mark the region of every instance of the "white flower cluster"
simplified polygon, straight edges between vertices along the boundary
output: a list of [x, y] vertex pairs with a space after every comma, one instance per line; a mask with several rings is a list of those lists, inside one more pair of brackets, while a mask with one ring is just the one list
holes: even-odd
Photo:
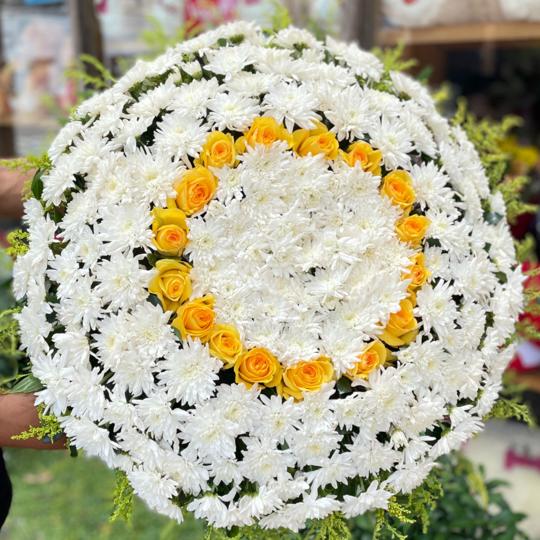
[[[216, 312], [221, 320], [232, 323], [240, 332], [247, 347], [265, 346], [285, 364], [324, 356], [331, 357], [338, 374], [350, 368], [364, 344], [399, 306], [405, 296], [408, 282], [400, 278], [408, 267], [413, 250], [398, 240], [394, 227], [400, 213], [379, 191], [380, 177], [350, 167], [343, 162], [336, 162], [332, 171], [321, 154], [299, 158], [284, 152], [286, 145], [277, 143], [268, 148], [261, 145], [240, 157], [241, 163], [234, 169], [216, 169], [220, 189], [204, 215], [189, 219], [190, 241], [186, 251], [192, 260], [196, 297], [211, 292], [216, 300]], [[231, 174], [242, 192], [229, 193]]]
[[[15, 265], [15, 295], [26, 303], [19, 317], [22, 342], [44, 387], [37, 399], [59, 417], [71, 443], [126, 473], [137, 494], [155, 510], [180, 521], [183, 515], [175, 497], [181, 493], [188, 511], [218, 527], [259, 523], [262, 527], [300, 529], [309, 521], [340, 510], [348, 517], [386, 506], [393, 493], [411, 491], [423, 481], [439, 456], [456, 448], [482, 428], [482, 418], [494, 403], [513, 348], [506, 343], [522, 305], [522, 277], [516, 262], [501, 195], [491, 193], [477, 154], [465, 135], [440, 116], [425, 88], [401, 73], [387, 73], [373, 55], [329, 38], [324, 44], [305, 31], [289, 28], [269, 37], [252, 24], [235, 22], [181, 44], [151, 62], [139, 62], [110, 89], [84, 102], [48, 151], [54, 166], [43, 177], [43, 198], [25, 203], [31, 248]], [[170, 325], [171, 314], [149, 300], [148, 284], [156, 274], [148, 256], [154, 251], [151, 208], [166, 206], [179, 176], [193, 167], [211, 131], [244, 134], [257, 117], [272, 117], [288, 131], [313, 129], [323, 121], [345, 151], [352, 141], [365, 141], [381, 152], [384, 171], [403, 170], [410, 175], [416, 196], [415, 206], [431, 223], [421, 249], [399, 240], [394, 226], [402, 214], [380, 190], [382, 176], [336, 159], [330, 163], [320, 155], [295, 156], [285, 143], [249, 146], [233, 167], [211, 168], [218, 180], [217, 193], [206, 209], [188, 218], [189, 238], [184, 257], [192, 264], [193, 295], [213, 294], [218, 321], [236, 326], [246, 347], [265, 346], [286, 366], [323, 355], [331, 357], [337, 377], [350, 368], [362, 345], [380, 334], [407, 294], [408, 280], [402, 278], [412, 256], [421, 250], [431, 277], [416, 293], [415, 315], [419, 332], [411, 343], [394, 351], [392, 361], [344, 391], [334, 380], [296, 402], [254, 385], [234, 384], [206, 343], [190, 338], [182, 340]]]

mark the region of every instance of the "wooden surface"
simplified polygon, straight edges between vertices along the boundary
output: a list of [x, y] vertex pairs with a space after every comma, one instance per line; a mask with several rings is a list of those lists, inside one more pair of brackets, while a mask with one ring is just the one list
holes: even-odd
[[540, 43], [540, 23], [513, 21], [505, 21], [497, 23], [478, 23], [420, 28], [400, 29], [388, 28], [380, 30], [377, 41], [381, 45], [395, 45], [402, 42], [407, 45], [420, 45], [480, 43], [516, 44], [534, 42]]

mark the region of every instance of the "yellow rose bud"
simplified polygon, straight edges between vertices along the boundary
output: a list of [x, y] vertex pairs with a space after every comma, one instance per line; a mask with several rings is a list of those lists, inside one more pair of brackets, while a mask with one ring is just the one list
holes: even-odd
[[391, 347], [398, 347], [409, 343], [414, 340], [418, 332], [417, 328], [418, 324], [414, 316], [413, 310], [415, 299], [407, 298], [401, 301], [399, 311], [391, 314], [389, 320], [385, 329], [379, 338]]
[[400, 219], [396, 225], [396, 231], [400, 240], [408, 243], [415, 247], [419, 246], [424, 238], [431, 222], [426, 216], [420, 215], [411, 215]]
[[293, 150], [301, 156], [305, 156], [309, 154], [315, 155], [320, 153], [324, 154], [327, 159], [334, 159], [338, 156], [339, 148], [338, 142], [334, 134], [328, 131], [327, 127], [322, 122], [317, 122], [317, 126], [313, 129], [299, 129], [293, 132], [291, 141]]
[[298, 147], [298, 155], [303, 156], [320, 154], [324, 154], [327, 159], [334, 159], [337, 157], [339, 149], [339, 144], [334, 134], [328, 131], [322, 133], [308, 136]]
[[154, 234], [153, 242], [159, 252], [164, 255], [173, 256], [180, 256], [187, 243], [187, 238], [188, 228], [184, 212], [178, 209], [172, 208], [163, 209], [161, 208], [154, 208], [152, 212], [154, 219], [152, 226], [152, 230]]
[[180, 180], [174, 186], [177, 194], [176, 199], [176, 203], [180, 209], [184, 211], [186, 215], [190, 215], [203, 209], [210, 201], [214, 196], [217, 186], [217, 179], [208, 168], [197, 166], [185, 172]]
[[195, 164], [201, 164], [207, 167], [211, 166], [216, 167], [230, 166], [234, 164], [236, 157], [234, 138], [229, 134], [225, 134], [219, 131], [210, 133], [203, 147], [199, 158]]
[[172, 326], [180, 332], [182, 338], [190, 337], [197, 338], [204, 342], [208, 340], [210, 332], [213, 328], [215, 320], [215, 314], [213, 309], [214, 303], [214, 298], [210, 294], [206, 296], [192, 300], [181, 305], [177, 311], [177, 317], [172, 321]]
[[243, 347], [238, 330], [230, 325], [222, 324], [218, 324], [210, 332], [208, 341], [210, 353], [224, 362], [225, 368], [229, 368], [233, 367], [238, 357], [243, 351]]
[[243, 383], [250, 388], [254, 384], [260, 384], [269, 387], [275, 387], [281, 382], [282, 369], [278, 360], [271, 352], [266, 349], [261, 347], [257, 347], [249, 350], [241, 354], [237, 359], [234, 365], [235, 379], [236, 383]]
[[321, 357], [317, 359], [308, 361], [302, 361], [285, 369], [283, 376], [283, 384], [277, 391], [286, 398], [293, 396], [297, 401], [303, 399], [303, 393], [317, 391], [326, 383], [332, 380], [334, 373], [333, 365], [330, 359], [326, 357]]
[[367, 379], [370, 373], [385, 363], [388, 357], [388, 351], [380, 340], [376, 340], [371, 342], [358, 357], [360, 361], [355, 363], [354, 366], [345, 372], [345, 376], [352, 380], [362, 378]]
[[381, 189], [381, 193], [387, 196], [393, 204], [400, 206], [405, 212], [408, 212], [414, 203], [416, 195], [412, 185], [410, 174], [403, 170], [395, 170], [388, 174], [384, 178], [383, 185]]
[[378, 150], [374, 150], [369, 143], [362, 141], [358, 141], [349, 146], [347, 153], [341, 152], [342, 156], [351, 167], [358, 163], [364, 171], [372, 173], [374, 175], [379, 176], [381, 172], [382, 152]]
[[404, 279], [410, 279], [411, 281], [408, 288], [409, 291], [413, 291], [417, 289], [426, 283], [430, 276], [430, 272], [425, 266], [425, 257], [423, 253], [416, 253], [411, 259], [411, 265], [409, 271], [403, 275]]
[[192, 267], [187, 263], [171, 259], [162, 259], [156, 262], [156, 268], [159, 274], [153, 278], [148, 288], [149, 292], [155, 294], [159, 299], [165, 311], [175, 311], [181, 303], [185, 302], [189, 298], [192, 288], [189, 273]]
[[291, 145], [292, 139], [288, 131], [273, 118], [271, 117], [260, 117], [255, 119], [249, 130], [245, 134], [244, 138], [246, 144], [252, 147], [258, 144], [266, 145], [267, 146], [279, 140], [287, 141]]

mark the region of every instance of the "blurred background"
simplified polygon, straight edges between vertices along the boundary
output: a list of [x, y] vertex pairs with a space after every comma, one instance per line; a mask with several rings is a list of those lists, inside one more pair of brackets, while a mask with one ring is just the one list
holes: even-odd
[[[520, 124], [500, 145], [509, 158], [509, 174], [530, 176], [525, 198], [530, 202], [540, 203], [540, 0], [240, 0], [0, 0], [0, 158], [45, 152], [55, 132], [85, 91], [80, 59], [90, 55], [98, 59], [115, 76], [123, 74], [138, 57], [153, 57], [174, 42], [229, 20], [248, 19], [269, 27], [287, 10], [296, 25], [306, 27], [318, 35], [330, 34], [345, 40], [357, 40], [365, 49], [402, 47], [404, 57], [418, 59], [411, 72], [426, 82], [440, 99], [442, 111], [453, 115], [461, 98], [467, 98], [469, 109], [480, 118], [500, 120], [507, 115], [519, 116]], [[64, 453], [39, 453], [21, 450], [8, 452], [6, 458], [16, 491], [12, 512], [0, 536], [0, 540], [157, 539], [202, 539], [202, 526], [192, 520], [181, 527], [152, 514], [137, 502], [132, 524], [108, 522], [115, 476], [97, 461], [71, 458]], [[450, 532], [410, 538], [540, 538], [540, 432], [514, 422], [492, 421], [481, 435], [464, 448], [464, 454], [485, 469], [485, 481], [480, 470], [455, 462], [448, 466], [450, 491], [433, 525]], [[519, 383], [537, 418], [540, 410], [540, 342], [523, 339], [511, 367], [513, 384]], [[514, 226], [515, 236], [537, 238], [540, 232], [539, 216], [534, 213], [521, 217]], [[0, 257], [0, 310], [9, 302], [10, 260]], [[5, 241], [5, 233], [18, 224], [0, 218], [0, 243]], [[360, 523], [354, 538], [368, 538]], [[531, 264], [536, 264], [539, 251], [532, 249]], [[95, 69], [86, 61], [89, 78]]]

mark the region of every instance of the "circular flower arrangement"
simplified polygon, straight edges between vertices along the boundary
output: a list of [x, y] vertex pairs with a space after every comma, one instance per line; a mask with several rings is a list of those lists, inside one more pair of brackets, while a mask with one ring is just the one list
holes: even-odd
[[22, 342], [44, 387], [37, 399], [58, 416], [72, 444], [125, 472], [135, 491], [155, 510], [181, 521], [183, 507], [217, 527], [257, 524], [265, 528], [302, 529], [307, 521], [340, 511], [347, 517], [386, 506], [394, 493], [407, 493], [423, 481], [439, 456], [456, 448], [482, 428], [482, 419], [496, 400], [503, 371], [514, 350], [508, 344], [522, 301], [522, 284], [500, 194], [492, 194], [477, 154], [463, 132], [440, 117], [426, 89], [406, 75], [386, 71], [374, 55], [328, 38], [324, 44], [305, 31], [290, 28], [269, 36], [247, 22], [225, 26], [177, 46], [153, 62], [139, 62], [110, 89], [84, 102], [48, 151], [53, 166], [36, 180], [40, 197], [25, 203], [31, 248], [15, 265], [15, 293], [26, 304], [19, 316]]

